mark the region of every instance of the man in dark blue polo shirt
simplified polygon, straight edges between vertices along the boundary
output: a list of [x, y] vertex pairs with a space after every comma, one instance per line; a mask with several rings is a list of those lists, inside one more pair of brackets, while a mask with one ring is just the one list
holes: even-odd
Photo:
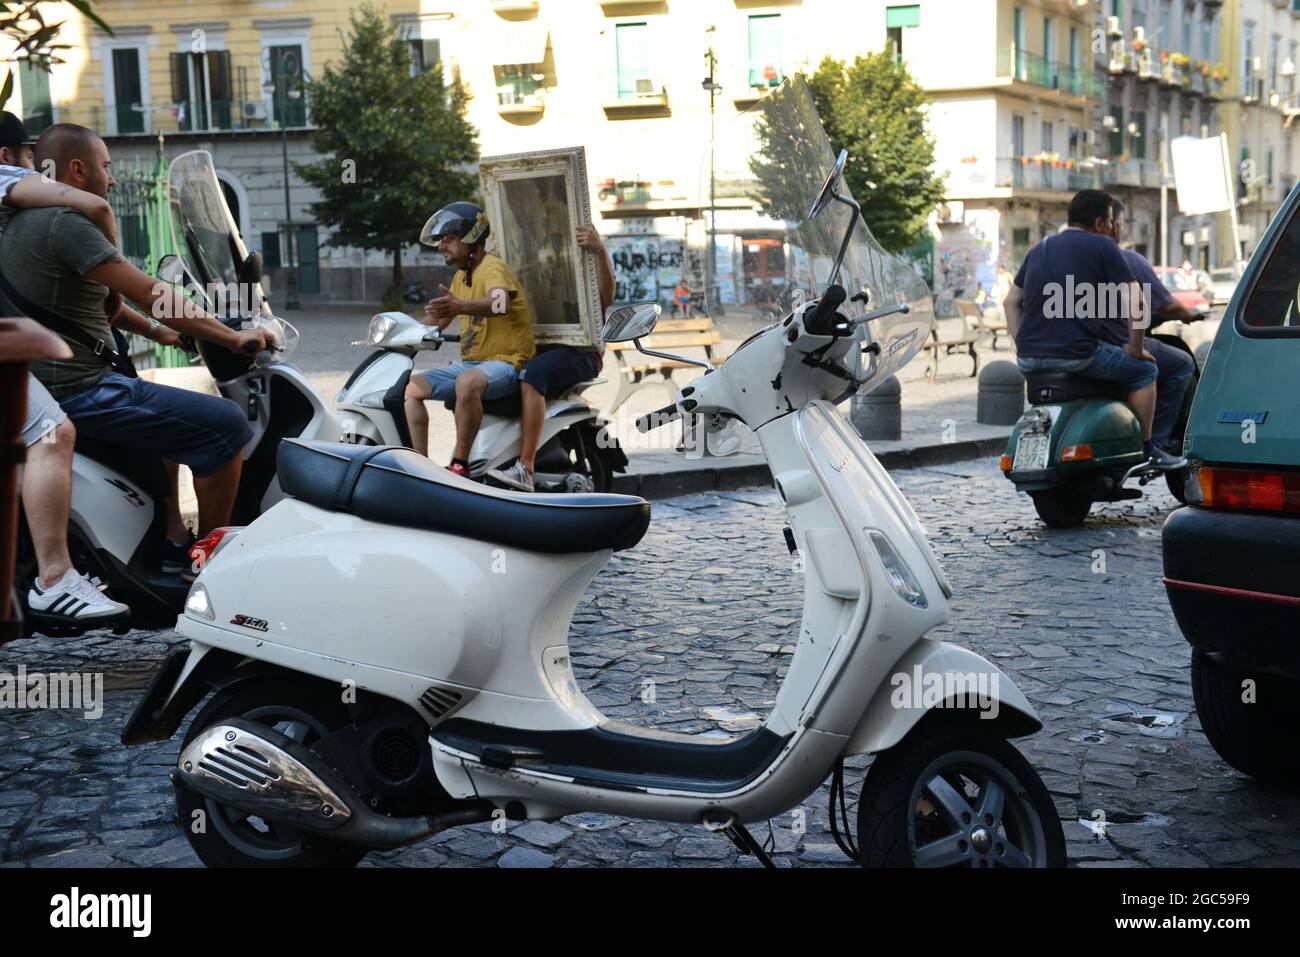
[[1126, 400], [1140, 422], [1145, 449], [1153, 465], [1162, 469], [1183, 468], [1185, 461], [1162, 450], [1152, 440], [1158, 369], [1144, 342], [1149, 321], [1141, 291], [1132, 269], [1108, 234], [1113, 227], [1114, 199], [1101, 190], [1082, 190], [1072, 199], [1067, 213], [1068, 228], [1041, 241], [1027, 253], [1004, 304], [1022, 371], [1060, 371], [1122, 384], [1127, 392]]
[[[1158, 376], [1156, 384], [1157, 398], [1151, 438], [1159, 449], [1174, 449], [1182, 437], [1172, 435], [1194, 370], [1194, 359], [1186, 352], [1150, 336], [1144, 345], [1156, 361]], [[1135, 277], [1149, 296], [1150, 315], [1174, 321], [1191, 322], [1203, 318], [1177, 301], [1157, 276], [1147, 259], [1134, 249], [1120, 249]], [[1123, 205], [1116, 199], [1113, 209], [1113, 224], [1109, 236], [1118, 245], [1121, 241], [1123, 226]]]

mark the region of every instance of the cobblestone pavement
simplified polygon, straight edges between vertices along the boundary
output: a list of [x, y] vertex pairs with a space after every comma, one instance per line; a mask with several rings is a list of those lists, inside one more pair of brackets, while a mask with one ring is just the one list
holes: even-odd
[[[1263, 787], [1227, 767], [1209, 747], [1192, 712], [1187, 647], [1175, 629], [1160, 583], [1159, 528], [1173, 501], [1162, 488], [1139, 501], [1098, 507], [1083, 530], [1046, 531], [989, 460], [899, 473], [895, 476], [918, 509], [956, 589], [949, 623], [931, 634], [973, 647], [1003, 667], [1041, 712], [1047, 728], [1018, 743], [1042, 773], [1065, 820], [1070, 859], [1077, 866], [1300, 865], [1300, 797]], [[798, 628], [802, 589], [780, 534], [784, 516], [774, 491], [756, 490], [656, 501], [651, 530], [640, 547], [614, 558], [576, 614], [572, 646], [576, 670], [591, 699], [611, 716], [687, 733], [745, 729], [770, 707]], [[0, 711], [0, 858], [6, 866], [192, 866], [199, 863], [175, 825], [166, 771], [175, 759], [176, 743], [125, 749], [116, 738], [150, 673], [176, 636], [140, 632], [72, 641], [30, 640], [0, 648], [0, 670], [98, 670], [106, 675], [104, 718], [89, 722], [73, 711]], [[725, 839], [704, 829], [581, 814], [553, 823], [523, 822], [498, 835], [488, 825], [452, 830], [414, 848], [370, 856], [363, 866], [483, 865], [488, 866], [756, 866]], [[772, 822], [779, 865], [846, 866], [828, 832], [825, 786], [803, 804], [807, 833], [797, 834], [790, 814]], [[1159, 713], [1152, 727], [1114, 717], [1136, 712]], [[868, 762], [863, 758], [847, 774], [853, 793]], [[655, 681], [655, 703], [641, 701], [644, 680]], [[1106, 821], [1104, 838], [1078, 821]]]

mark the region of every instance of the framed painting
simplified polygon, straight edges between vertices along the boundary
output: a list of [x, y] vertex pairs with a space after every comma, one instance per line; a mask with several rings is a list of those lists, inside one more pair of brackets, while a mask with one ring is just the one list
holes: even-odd
[[592, 222], [584, 148], [580, 147], [488, 157], [481, 160], [480, 176], [486, 210], [495, 242], [488, 246], [512, 268], [524, 290], [533, 318], [535, 339], [539, 345], [562, 344], [579, 347], [599, 347], [602, 318], [596, 270], [591, 256], [580, 249], [576, 239], [577, 225]]

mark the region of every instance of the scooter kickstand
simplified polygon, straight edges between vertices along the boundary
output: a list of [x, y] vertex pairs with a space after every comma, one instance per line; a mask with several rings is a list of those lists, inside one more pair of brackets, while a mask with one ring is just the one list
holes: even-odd
[[775, 869], [775, 865], [768, 854], [745, 827], [738, 822], [733, 822], [721, 830], [743, 853], [753, 854], [760, 862], [764, 868]]

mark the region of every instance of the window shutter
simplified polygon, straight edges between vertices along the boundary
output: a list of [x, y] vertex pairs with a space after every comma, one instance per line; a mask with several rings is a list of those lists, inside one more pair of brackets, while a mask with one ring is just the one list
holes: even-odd
[[231, 96], [230, 67], [229, 52], [224, 50], [209, 51], [206, 55], [208, 61], [209, 83], [210, 96], [213, 101], [224, 100], [229, 100]]
[[171, 95], [173, 103], [185, 103], [189, 99], [187, 60], [188, 54], [174, 52], [169, 55], [170, 59], [171, 81]]

